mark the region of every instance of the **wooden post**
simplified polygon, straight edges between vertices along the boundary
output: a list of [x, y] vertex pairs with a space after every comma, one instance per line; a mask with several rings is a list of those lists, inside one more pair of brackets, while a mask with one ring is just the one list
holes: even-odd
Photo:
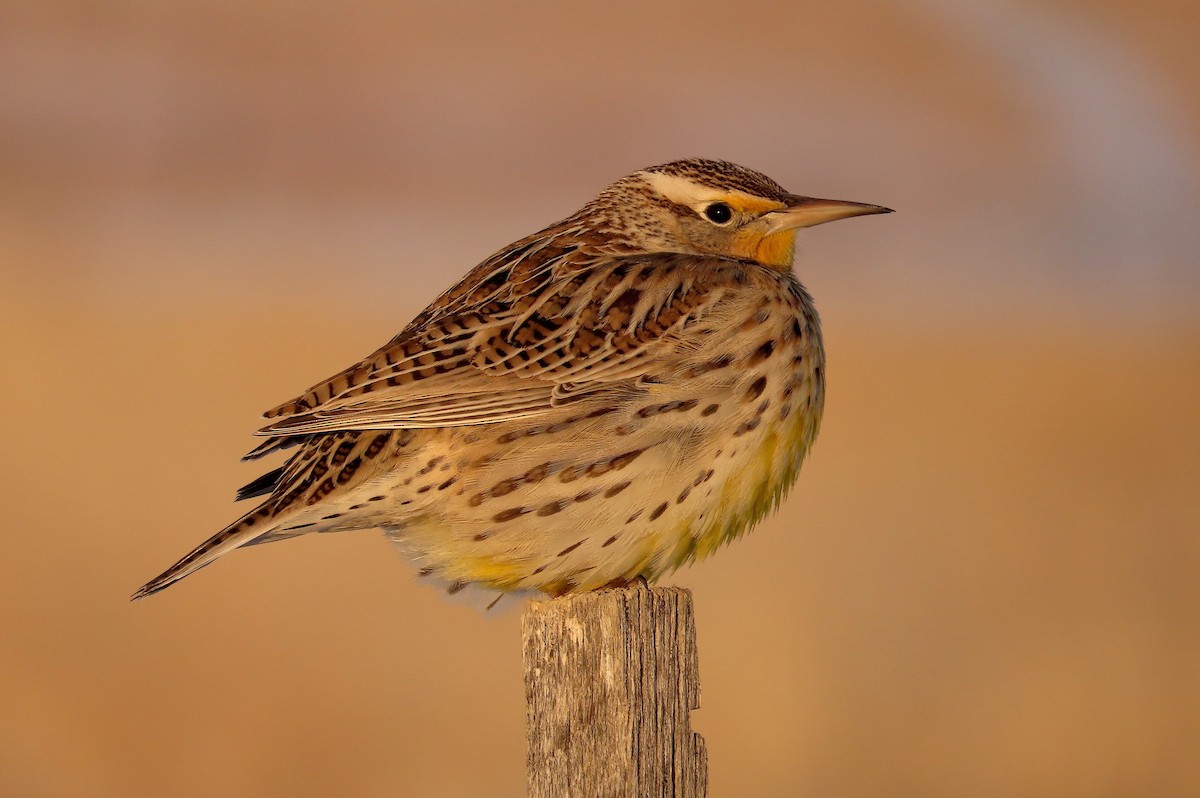
[[523, 643], [528, 735], [527, 769], [530, 798], [703, 798], [707, 791], [707, 756], [703, 737], [690, 731], [689, 712], [699, 706], [698, 660], [690, 590], [675, 588], [651, 588], [641, 585], [531, 603], [523, 618]]

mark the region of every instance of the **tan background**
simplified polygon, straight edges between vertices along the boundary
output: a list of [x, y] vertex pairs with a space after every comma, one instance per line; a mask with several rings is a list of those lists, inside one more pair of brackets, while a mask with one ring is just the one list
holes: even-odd
[[828, 418], [813, 456], [783, 510], [749, 537], [676, 578], [696, 591], [705, 702], [693, 721], [709, 740], [713, 796], [1196, 796], [1200, 789], [1200, 4], [1183, 0], [928, 0], [569, 4], [157, 2], [4, 3], [0, 10], [0, 296], [3, 553], [0, 557], [0, 796], [519, 796], [524, 754], [517, 612], [488, 617], [424, 588], [378, 534], [306, 539], [237, 553], [158, 598], [130, 606], [127, 594], [233, 516], [232, 491], [261, 470], [238, 462], [261, 411], [373, 349], [467, 268], [503, 244], [572, 211], [607, 182], [639, 167], [691, 154], [727, 158], [763, 170], [797, 192], [891, 205], [897, 215], [834, 224], [802, 235], [797, 269], [820, 303], [830, 352]]

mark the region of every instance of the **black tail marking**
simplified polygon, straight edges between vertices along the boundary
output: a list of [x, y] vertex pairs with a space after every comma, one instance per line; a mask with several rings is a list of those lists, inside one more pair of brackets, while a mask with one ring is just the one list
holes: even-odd
[[268, 494], [272, 492], [282, 476], [284, 468], [279, 467], [262, 475], [239, 489], [236, 495], [236, 500], [240, 501]]

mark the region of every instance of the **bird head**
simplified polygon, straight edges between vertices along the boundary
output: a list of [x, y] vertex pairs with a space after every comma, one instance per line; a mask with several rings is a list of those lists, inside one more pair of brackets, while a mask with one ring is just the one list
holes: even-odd
[[644, 251], [711, 255], [749, 260], [774, 268], [791, 269], [796, 235], [799, 229], [854, 216], [892, 212], [888, 208], [867, 204], [794, 195], [761, 173], [724, 161], [688, 158], [644, 169], [611, 185], [592, 205], [606, 218], [607, 228], [621, 230], [626, 242]]

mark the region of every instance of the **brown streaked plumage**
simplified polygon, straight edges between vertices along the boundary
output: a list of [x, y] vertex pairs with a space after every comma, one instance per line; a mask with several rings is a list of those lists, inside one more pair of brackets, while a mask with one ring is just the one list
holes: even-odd
[[817, 433], [824, 396], [824, 359], [817, 312], [790, 268], [796, 229], [851, 216], [888, 212], [879, 206], [798, 197], [757, 172], [722, 161], [688, 159], [642, 170], [611, 185], [579, 212], [496, 253], [443, 294], [392, 340], [365, 359], [267, 413], [266, 439], [246, 459], [291, 450], [288, 462], [242, 488], [239, 499], [267, 496], [261, 504], [136, 592], [137, 599], [164, 588], [235, 548], [315, 532], [381, 528], [428, 574], [443, 579], [454, 593], [471, 583], [501, 591], [531, 589], [555, 594], [655, 578], [741, 534], [782, 499]]

